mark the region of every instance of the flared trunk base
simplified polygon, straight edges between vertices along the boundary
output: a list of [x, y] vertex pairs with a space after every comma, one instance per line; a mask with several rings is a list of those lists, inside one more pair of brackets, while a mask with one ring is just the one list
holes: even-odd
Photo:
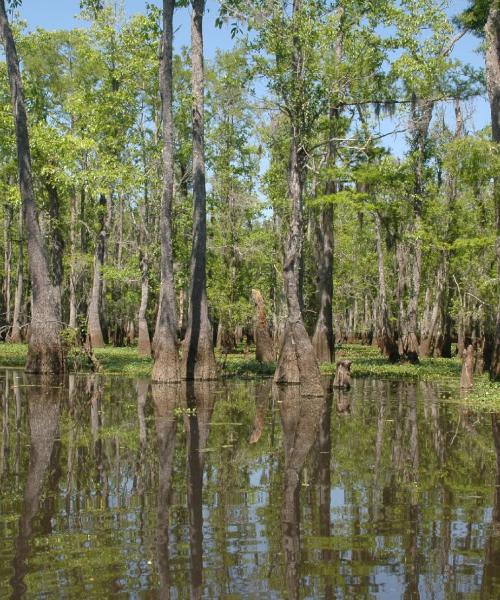
[[277, 367], [274, 377], [274, 382], [278, 384], [300, 384], [300, 394], [303, 396], [323, 396], [324, 394], [321, 382], [321, 377], [314, 350], [306, 330], [302, 321], [291, 322], [287, 321], [285, 328], [283, 343], [281, 349]]
[[326, 325], [318, 322], [312, 339], [312, 343], [318, 363], [320, 364], [325, 363], [330, 363], [334, 362], [335, 356], [333, 337], [328, 331]]
[[166, 333], [160, 330], [154, 340], [154, 360], [151, 378], [153, 382], [164, 383], [174, 383], [180, 381], [180, 375], [178, 351], [176, 340]]
[[213, 347], [212, 334], [211, 330], [205, 331], [196, 336], [188, 330], [187, 334], [182, 346], [181, 378], [187, 380], [208, 381], [217, 379], [218, 375], [216, 362]]
[[26, 373], [39, 374], [59, 374], [65, 372], [65, 364], [64, 353], [60, 335], [60, 325], [55, 323], [50, 323], [42, 325], [35, 325], [33, 322], [30, 327], [27, 362], [25, 369]]

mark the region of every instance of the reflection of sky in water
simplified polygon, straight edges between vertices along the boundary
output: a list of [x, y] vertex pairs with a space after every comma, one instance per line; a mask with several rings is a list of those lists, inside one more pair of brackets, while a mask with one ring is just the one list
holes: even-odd
[[[136, 393], [133, 381], [106, 379], [78, 387], [69, 407], [67, 390], [47, 402], [60, 402], [58, 424], [46, 422], [55, 411], [30, 409], [44, 397], [40, 389], [24, 385], [24, 375], [10, 373], [4, 383], [2, 443], [0, 457], [0, 591], [29, 587], [27, 596], [101, 598], [121, 594], [133, 598], [156, 597], [168, 589], [173, 597], [205, 597], [282, 598], [286, 597], [389, 598], [451, 598], [500, 597], [500, 542], [495, 514], [496, 459], [491, 415], [468, 415], [457, 406], [439, 402], [440, 391], [426, 384], [407, 385], [373, 381], [355, 381], [350, 415], [336, 415], [336, 396], [332, 398], [330, 421], [324, 404], [314, 408], [292, 396], [270, 406], [270, 388], [257, 392], [255, 382], [226, 382], [198, 397], [206, 410], [196, 418], [184, 419], [182, 393], [169, 405], [161, 395], [145, 402], [146, 440], [140, 444]], [[188, 428], [196, 425], [203, 448], [193, 454], [203, 470], [196, 485], [191, 485], [187, 459]], [[201, 563], [196, 562], [197, 514], [201, 515], [203, 581], [201, 589], [196, 588]], [[264, 427], [258, 443], [248, 444], [256, 413], [263, 417]], [[89, 393], [102, 418], [92, 433]], [[12, 391], [20, 383], [21, 415]], [[160, 550], [157, 542], [166, 529], [169, 543]], [[45, 426], [47, 437], [29, 435]], [[171, 464], [171, 470], [162, 475], [160, 467]]]

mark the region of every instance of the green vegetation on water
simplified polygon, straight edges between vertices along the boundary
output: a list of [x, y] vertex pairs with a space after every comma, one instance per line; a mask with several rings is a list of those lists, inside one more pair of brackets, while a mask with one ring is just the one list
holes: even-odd
[[[370, 377], [380, 379], [423, 381], [430, 381], [448, 385], [453, 388], [458, 388], [461, 370], [461, 361], [457, 358], [424, 358], [416, 365], [405, 363], [390, 364], [379, 352], [378, 348], [372, 346], [354, 345], [346, 345], [339, 346], [336, 353], [336, 359], [348, 359], [353, 361], [351, 369], [353, 377], [358, 378]], [[153, 360], [139, 356], [135, 347], [109, 347], [94, 350], [102, 374], [132, 377], [150, 377]], [[254, 358], [254, 354], [241, 352], [227, 355], [217, 355], [222, 376], [243, 378], [268, 377], [273, 376], [275, 365], [272, 363], [260, 363]], [[500, 383], [490, 382], [486, 374], [475, 378], [474, 389], [461, 395], [464, 402], [478, 409], [491, 410], [498, 410], [500, 406]], [[0, 344], [0, 367], [24, 368], [27, 352], [27, 344]], [[320, 369], [324, 375], [333, 375], [335, 371], [335, 364], [323, 364]]]

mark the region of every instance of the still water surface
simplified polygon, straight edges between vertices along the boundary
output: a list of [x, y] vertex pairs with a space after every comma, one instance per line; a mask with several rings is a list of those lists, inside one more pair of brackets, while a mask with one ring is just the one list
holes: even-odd
[[447, 400], [448, 394], [429, 384], [358, 380], [349, 393], [327, 392], [325, 399], [300, 399], [295, 388], [273, 389], [270, 381], [232, 381], [190, 386], [149, 385], [149, 381], [95, 376], [70, 377], [64, 384], [32, 378], [13, 370], [1, 373], [0, 387], [3, 421], [0, 455], [0, 598], [389, 598], [500, 598], [500, 415], [476, 415]]

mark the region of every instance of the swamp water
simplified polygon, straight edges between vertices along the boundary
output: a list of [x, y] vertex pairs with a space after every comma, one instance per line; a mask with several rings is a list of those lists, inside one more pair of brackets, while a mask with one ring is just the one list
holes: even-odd
[[500, 416], [473, 414], [446, 400], [447, 393], [429, 384], [358, 380], [349, 393], [329, 392], [324, 399], [300, 399], [295, 388], [273, 389], [270, 381], [232, 381], [190, 386], [149, 385], [148, 381], [96, 376], [70, 377], [63, 386], [12, 371], [1, 373], [0, 391], [3, 419], [0, 449], [0, 598], [304, 598], [500, 598]]

